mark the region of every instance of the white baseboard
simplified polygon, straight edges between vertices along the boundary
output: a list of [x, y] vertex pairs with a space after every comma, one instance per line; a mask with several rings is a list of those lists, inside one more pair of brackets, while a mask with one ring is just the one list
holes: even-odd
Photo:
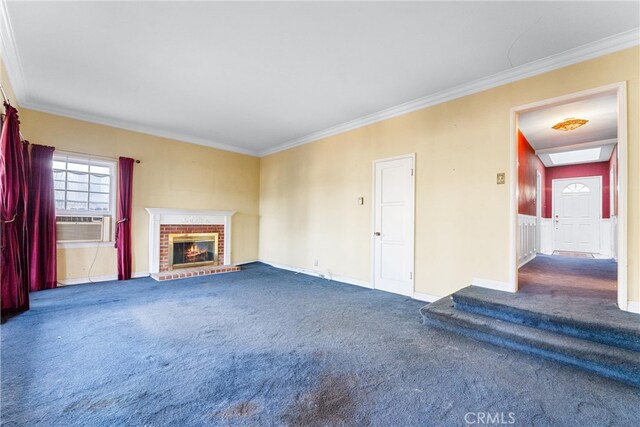
[[487, 279], [473, 278], [472, 282], [472, 286], [482, 287], [485, 288], [502, 291], [514, 293], [515, 291], [514, 286], [510, 283], [492, 280]]
[[257, 262], [261, 262], [260, 260], [256, 259], [252, 260], [243, 261], [237, 262], [232, 264], [238, 266], [243, 265]]
[[429, 294], [426, 293], [414, 292], [412, 298], [413, 299], [430, 303], [443, 298], [441, 297]]
[[626, 311], [638, 314], [640, 314], [640, 303], [638, 302], [632, 301], [628, 301]]
[[[100, 282], [113, 281], [118, 279], [117, 274], [110, 275], [104, 275], [98, 276], [86, 277], [67, 279], [58, 280], [58, 286], [65, 286], [82, 284]], [[132, 278], [136, 278], [147, 277], [150, 275], [149, 272], [138, 272], [132, 274]]]
[[283, 264], [260, 260], [259, 262], [281, 269], [316, 277], [362, 287], [370, 289], [374, 289], [371, 283], [357, 279], [321, 271], [308, 270]]

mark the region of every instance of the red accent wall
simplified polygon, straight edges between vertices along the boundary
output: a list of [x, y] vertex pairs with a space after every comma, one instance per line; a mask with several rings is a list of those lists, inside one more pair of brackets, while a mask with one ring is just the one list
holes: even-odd
[[[541, 185], [544, 190], [545, 184], [545, 166], [535, 154], [535, 150], [531, 146], [522, 132], [518, 131], [518, 214], [536, 216], [536, 171], [541, 172]], [[547, 196], [546, 191], [542, 191], [541, 200], [543, 217], [545, 212]]]
[[617, 145], [613, 149], [612, 155], [609, 161], [609, 171], [613, 170], [614, 174], [613, 175], [613, 182], [610, 182], [610, 190], [614, 192], [614, 198], [613, 211], [610, 215], [617, 216], [618, 212], [618, 154]]
[[609, 175], [610, 165], [610, 161], [605, 162], [589, 163], [584, 164], [550, 167], [546, 169], [546, 177], [545, 186], [546, 200], [550, 201], [545, 205], [543, 217], [548, 218], [552, 218], [552, 180], [556, 179], [586, 177], [597, 176], [602, 176], [602, 218], [609, 218], [610, 214], [610, 203], [609, 199], [610, 195]]

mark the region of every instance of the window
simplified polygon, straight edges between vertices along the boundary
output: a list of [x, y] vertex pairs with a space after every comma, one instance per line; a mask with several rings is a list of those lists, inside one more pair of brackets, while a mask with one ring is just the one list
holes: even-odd
[[54, 154], [53, 161], [53, 173], [56, 209], [57, 213], [94, 214], [110, 215], [113, 211], [113, 191], [115, 164], [116, 162], [73, 155], [59, 154]]
[[565, 187], [562, 191], [564, 193], [586, 193], [590, 192], [590, 191], [589, 187], [585, 186], [584, 184], [578, 183], [573, 183], [575, 184], [570, 184]]

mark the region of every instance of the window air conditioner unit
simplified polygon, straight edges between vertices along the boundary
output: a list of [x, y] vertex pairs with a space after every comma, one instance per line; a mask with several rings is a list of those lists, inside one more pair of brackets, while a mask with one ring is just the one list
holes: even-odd
[[56, 223], [57, 242], [63, 243], [74, 242], [99, 242], [111, 240], [111, 216], [56, 216]]

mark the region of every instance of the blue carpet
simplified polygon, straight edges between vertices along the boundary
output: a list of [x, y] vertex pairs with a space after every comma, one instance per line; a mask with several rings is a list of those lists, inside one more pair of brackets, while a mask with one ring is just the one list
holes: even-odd
[[390, 294], [290, 273], [255, 263], [236, 273], [166, 282], [143, 279], [69, 287], [32, 294], [32, 310], [9, 320], [1, 326], [2, 340], [2, 424], [7, 426], [224, 425], [416, 425], [459, 426], [478, 419], [477, 413], [501, 414], [508, 422], [510, 414], [518, 425], [561, 425], [565, 426], [634, 425], [640, 415], [640, 395], [636, 389], [577, 369], [422, 326], [419, 309], [424, 303]]
[[451, 295], [454, 304], [457, 309], [514, 323], [593, 341], [638, 352], [638, 361], [640, 365], [640, 315], [621, 310], [615, 305], [598, 298], [588, 298], [565, 295], [548, 295], [528, 294], [523, 292], [511, 293], [476, 287], [466, 287]]
[[640, 353], [629, 349], [609, 345], [560, 333], [551, 332], [544, 328], [526, 326], [518, 322], [505, 321], [500, 317], [492, 316], [493, 310], [486, 315], [479, 315], [475, 306], [464, 307], [461, 309], [456, 301], [457, 292], [450, 297], [444, 298], [426, 306], [421, 309], [424, 324], [464, 335], [471, 338], [560, 362], [627, 383], [640, 388]]

